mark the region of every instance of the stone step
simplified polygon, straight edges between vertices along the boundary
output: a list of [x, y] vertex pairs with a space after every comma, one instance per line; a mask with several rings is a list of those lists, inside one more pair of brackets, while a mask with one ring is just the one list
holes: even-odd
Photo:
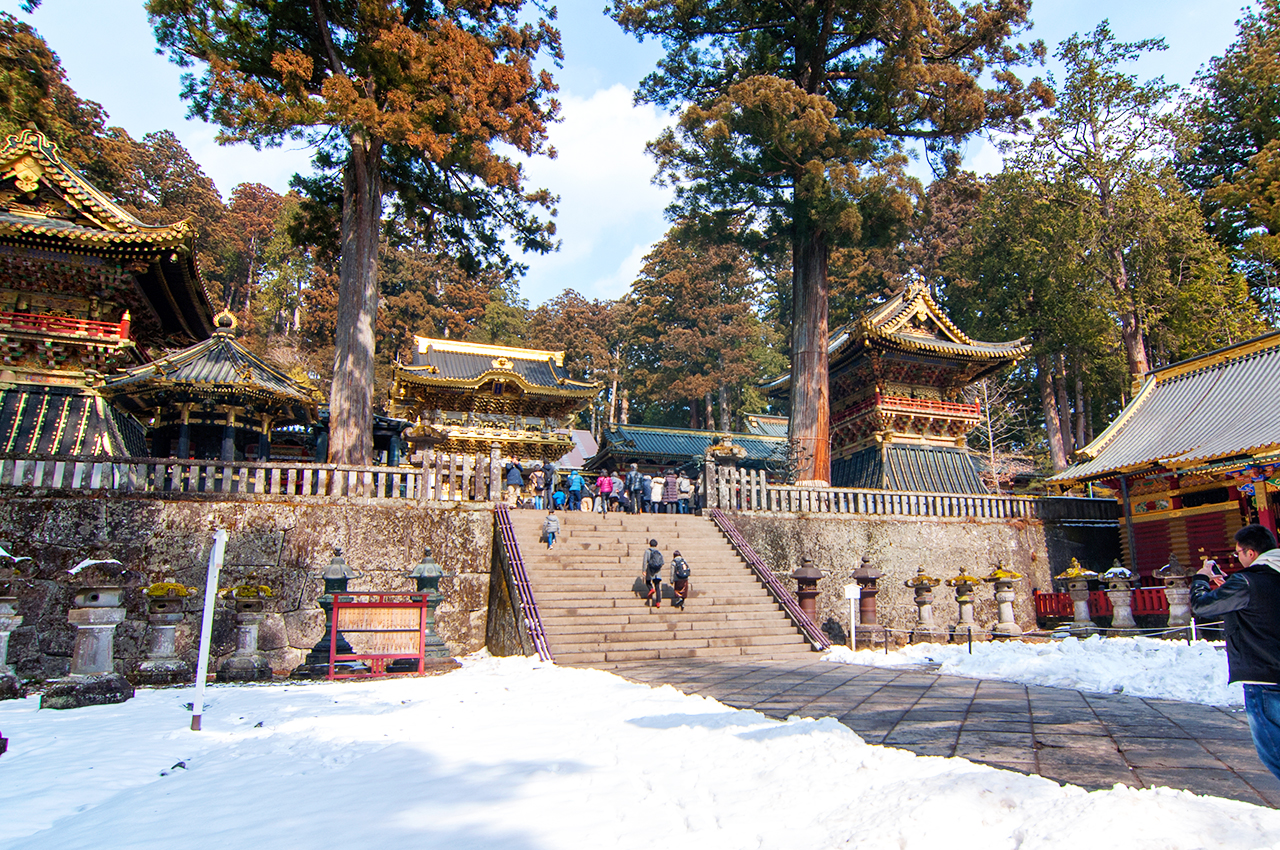
[[540, 612], [541, 619], [545, 627], [595, 627], [603, 631], [629, 625], [643, 625], [664, 626], [668, 623], [681, 624], [695, 622], [706, 624], [721, 622], [745, 625], [761, 622], [779, 622], [778, 609], [753, 611], [714, 611], [697, 608], [694, 600], [689, 600], [684, 611], [666, 608], [646, 609], [640, 612], [629, 613], [620, 610], [612, 612], [587, 615], [568, 615], [558, 612], [554, 613]]
[[563, 641], [571, 641], [578, 636], [609, 643], [631, 640], [666, 639], [673, 637], [698, 639], [702, 638], [784, 636], [789, 638], [795, 635], [795, 630], [786, 625], [777, 624], [775, 620], [763, 621], [767, 625], [749, 626], [744, 623], [721, 622], [709, 623], [692, 620], [686, 622], [660, 621], [655, 618], [653, 623], [638, 623], [624, 624], [602, 631], [586, 625], [565, 626], [544, 624], [547, 634]]
[[672, 649], [731, 649], [739, 651], [725, 654], [739, 654], [743, 648], [753, 648], [791, 646], [804, 642], [797, 636], [763, 636], [755, 638], [735, 637], [689, 638], [661, 638], [599, 643], [591, 641], [575, 642], [550, 639], [552, 654], [600, 651], [607, 653]]
[[668, 647], [633, 650], [596, 650], [577, 652], [568, 652], [556, 656], [557, 663], [570, 664], [586, 664], [606, 662], [615, 662], [693, 658], [723, 658], [740, 656], [767, 657], [795, 652], [784, 646], [762, 646], [758, 647], [706, 647], [700, 648]]

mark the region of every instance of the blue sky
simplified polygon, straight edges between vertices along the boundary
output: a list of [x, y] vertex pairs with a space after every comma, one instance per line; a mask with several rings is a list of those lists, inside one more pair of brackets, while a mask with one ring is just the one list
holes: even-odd
[[[550, 140], [560, 153], [556, 161], [536, 160], [527, 164], [533, 185], [545, 186], [560, 197], [558, 227], [562, 250], [550, 256], [524, 258], [531, 268], [520, 293], [535, 305], [571, 287], [591, 298], [616, 297], [625, 291], [650, 247], [667, 230], [663, 212], [669, 193], [651, 184], [653, 165], [642, 149], [670, 119], [653, 108], [632, 106], [632, 90], [661, 54], [656, 44], [627, 37], [602, 12], [605, 0], [573, 0], [557, 4], [567, 59], [557, 74], [564, 120], [553, 128]], [[216, 128], [186, 118], [186, 107], [179, 99], [179, 69], [158, 54], [140, 0], [46, 0], [33, 16], [20, 11], [19, 0], [0, 0], [0, 8], [35, 26], [58, 53], [78, 94], [103, 104], [113, 122], [137, 137], [160, 128], [174, 131], [227, 197], [238, 182], [261, 182], [283, 192], [292, 173], [309, 169], [309, 152], [297, 147], [258, 152], [247, 146], [222, 147], [215, 143]], [[1107, 17], [1118, 38], [1128, 41], [1163, 35], [1171, 49], [1145, 58], [1135, 69], [1145, 78], [1160, 75], [1185, 86], [1207, 59], [1220, 54], [1233, 39], [1241, 6], [1236, 0], [1107, 3], [1039, 0], [1033, 4], [1034, 36], [1052, 45], [1075, 32], [1088, 30]], [[982, 171], [999, 169], [999, 158], [989, 144], [975, 139], [966, 152], [967, 166]]]

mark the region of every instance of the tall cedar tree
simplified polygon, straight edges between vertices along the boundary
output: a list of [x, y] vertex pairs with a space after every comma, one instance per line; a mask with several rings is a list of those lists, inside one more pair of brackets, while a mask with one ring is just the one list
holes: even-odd
[[1272, 322], [1280, 320], [1280, 185], [1280, 0], [1260, 0], [1256, 8], [1247, 9], [1238, 24], [1237, 40], [1219, 57], [1212, 59], [1196, 79], [1198, 91], [1189, 103], [1188, 116], [1198, 139], [1179, 161], [1179, 172], [1190, 188], [1199, 195], [1212, 233], [1232, 252], [1236, 263], [1248, 277], [1252, 291]]
[[1041, 120], [1033, 139], [1017, 148], [1022, 168], [1056, 174], [1082, 188], [1079, 198], [1087, 218], [1094, 224], [1091, 258], [1095, 272], [1109, 283], [1117, 304], [1128, 367], [1133, 380], [1137, 382], [1150, 366], [1135, 286], [1125, 252], [1131, 217], [1141, 211], [1123, 209], [1121, 200], [1127, 186], [1151, 171], [1152, 163], [1172, 154], [1175, 126], [1168, 104], [1177, 87], [1159, 78], [1142, 83], [1121, 68], [1149, 52], [1167, 49], [1163, 39], [1149, 39], [1131, 43], [1117, 42], [1105, 20], [1090, 33], [1073, 35], [1060, 44], [1056, 54], [1067, 70], [1052, 112]]
[[673, 228], [646, 257], [640, 276], [633, 284], [629, 355], [631, 376], [641, 398], [659, 406], [687, 401], [691, 417], [701, 401], [708, 401], [707, 427], [714, 427], [710, 399], [717, 399], [720, 430], [730, 430], [734, 396], [740, 403], [770, 368], [782, 365], [769, 357], [774, 336], [756, 312], [758, 286], [745, 253], [739, 245], [711, 240], [688, 228]]
[[384, 197], [392, 195], [397, 220], [422, 220], [464, 246], [476, 262], [504, 254], [503, 233], [525, 250], [550, 250], [551, 227], [534, 214], [553, 200], [546, 192], [525, 193], [523, 168], [499, 150], [499, 145], [530, 155], [546, 152], [546, 127], [558, 110], [549, 73], [534, 70], [533, 61], [544, 51], [560, 59], [559, 34], [547, 21], [521, 23], [522, 0], [454, 0], [447, 2], [376, 0], [148, 0], [147, 7], [159, 43], [177, 64], [202, 70], [184, 76], [184, 93], [194, 115], [221, 125], [223, 143], [277, 144], [287, 138], [306, 138], [321, 148], [317, 163], [341, 171], [338, 291], [331, 410], [330, 461], [365, 464], [371, 459], [371, 408], [378, 295], [377, 266]]
[[944, 0], [832, 0], [822, 3], [780, 3], [751, 0], [614, 0], [611, 15], [629, 33], [659, 38], [667, 54], [642, 83], [637, 98], [684, 111], [678, 126], [651, 145], [663, 174], [679, 184], [676, 203], [687, 216], [708, 210], [730, 210], [742, 217], [748, 233], [756, 226], [789, 235], [792, 253], [791, 428], [809, 460], [799, 477], [806, 480], [829, 479], [828, 264], [832, 248], [865, 239], [870, 222], [903, 218], [908, 212], [900, 154], [907, 140], [923, 140], [934, 154], [944, 154], [968, 135], [987, 127], [1013, 128], [1029, 103], [1048, 96], [1038, 82], [1025, 87], [1010, 69], [1041, 54], [1042, 46], [1013, 46], [1010, 40], [1026, 26], [1030, 0], [991, 0], [958, 6]]

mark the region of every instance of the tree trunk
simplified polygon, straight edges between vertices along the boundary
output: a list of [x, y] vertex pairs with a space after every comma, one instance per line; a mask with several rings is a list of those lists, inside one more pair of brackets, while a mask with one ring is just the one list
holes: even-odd
[[612, 382], [610, 395], [608, 421], [610, 425], [614, 424], [617, 420], [616, 415], [618, 404], [618, 379], [615, 377]]
[[1052, 371], [1048, 355], [1042, 354], [1036, 357], [1036, 376], [1041, 398], [1051, 459], [1055, 472], [1063, 471], [1067, 465], [1061, 429], [1061, 421], [1058, 413], [1053, 386]]
[[713, 407], [712, 394], [709, 392], [704, 395], [705, 421], [706, 430], [715, 430], [715, 420], [713, 414]]
[[367, 465], [372, 459], [372, 404], [375, 342], [374, 325], [378, 303], [377, 265], [376, 261], [382, 210], [381, 167], [381, 142], [356, 133], [351, 140], [351, 151], [343, 170], [343, 212], [341, 226], [338, 311], [335, 338], [334, 372], [330, 397], [329, 438], [329, 462], [338, 464]]
[[696, 430], [699, 428], [698, 411], [697, 403], [695, 399], [690, 399], [689, 402], [690, 413], [689, 422], [689, 428], [692, 430]]
[[625, 387], [621, 390], [619, 423], [625, 425], [629, 423], [629, 392]]
[[1063, 443], [1064, 453], [1069, 457], [1076, 448], [1072, 440], [1071, 413], [1066, 387], [1066, 369], [1065, 356], [1064, 352], [1058, 352], [1055, 359], [1054, 380], [1060, 431], [1063, 436]]
[[727, 383], [721, 381], [718, 391], [718, 396], [720, 419], [720, 430], [727, 432], [731, 431], [731, 423], [729, 389]]
[[1112, 252], [1115, 272], [1111, 282], [1116, 295], [1120, 313], [1122, 337], [1132, 383], [1140, 381], [1150, 367], [1137, 310], [1129, 284], [1123, 250], [1115, 247]]
[[[791, 405], [790, 438], [798, 443], [801, 451], [798, 481], [830, 482], [828, 346], [829, 337], [828, 318], [829, 304], [827, 279], [829, 250], [824, 235], [798, 223], [794, 226], [793, 249], [793, 312], [791, 358]], [[797, 204], [796, 216], [798, 221], [804, 214]]]
[[1079, 367], [1083, 360], [1078, 351], [1075, 358], [1078, 366], [1075, 378], [1075, 441], [1077, 450], [1084, 448], [1087, 444], [1086, 439], [1085, 424], [1086, 418], [1085, 413], [1086, 407], [1084, 393], [1083, 371]]

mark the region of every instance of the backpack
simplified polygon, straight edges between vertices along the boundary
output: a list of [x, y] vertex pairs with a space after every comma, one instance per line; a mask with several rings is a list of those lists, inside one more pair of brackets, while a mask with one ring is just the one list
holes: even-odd
[[662, 554], [659, 550], [651, 548], [647, 554], [647, 568], [651, 571], [660, 570], [664, 565], [664, 559]]
[[676, 580], [687, 580], [690, 575], [690, 569], [686, 561], [682, 558], [673, 562], [673, 575]]

